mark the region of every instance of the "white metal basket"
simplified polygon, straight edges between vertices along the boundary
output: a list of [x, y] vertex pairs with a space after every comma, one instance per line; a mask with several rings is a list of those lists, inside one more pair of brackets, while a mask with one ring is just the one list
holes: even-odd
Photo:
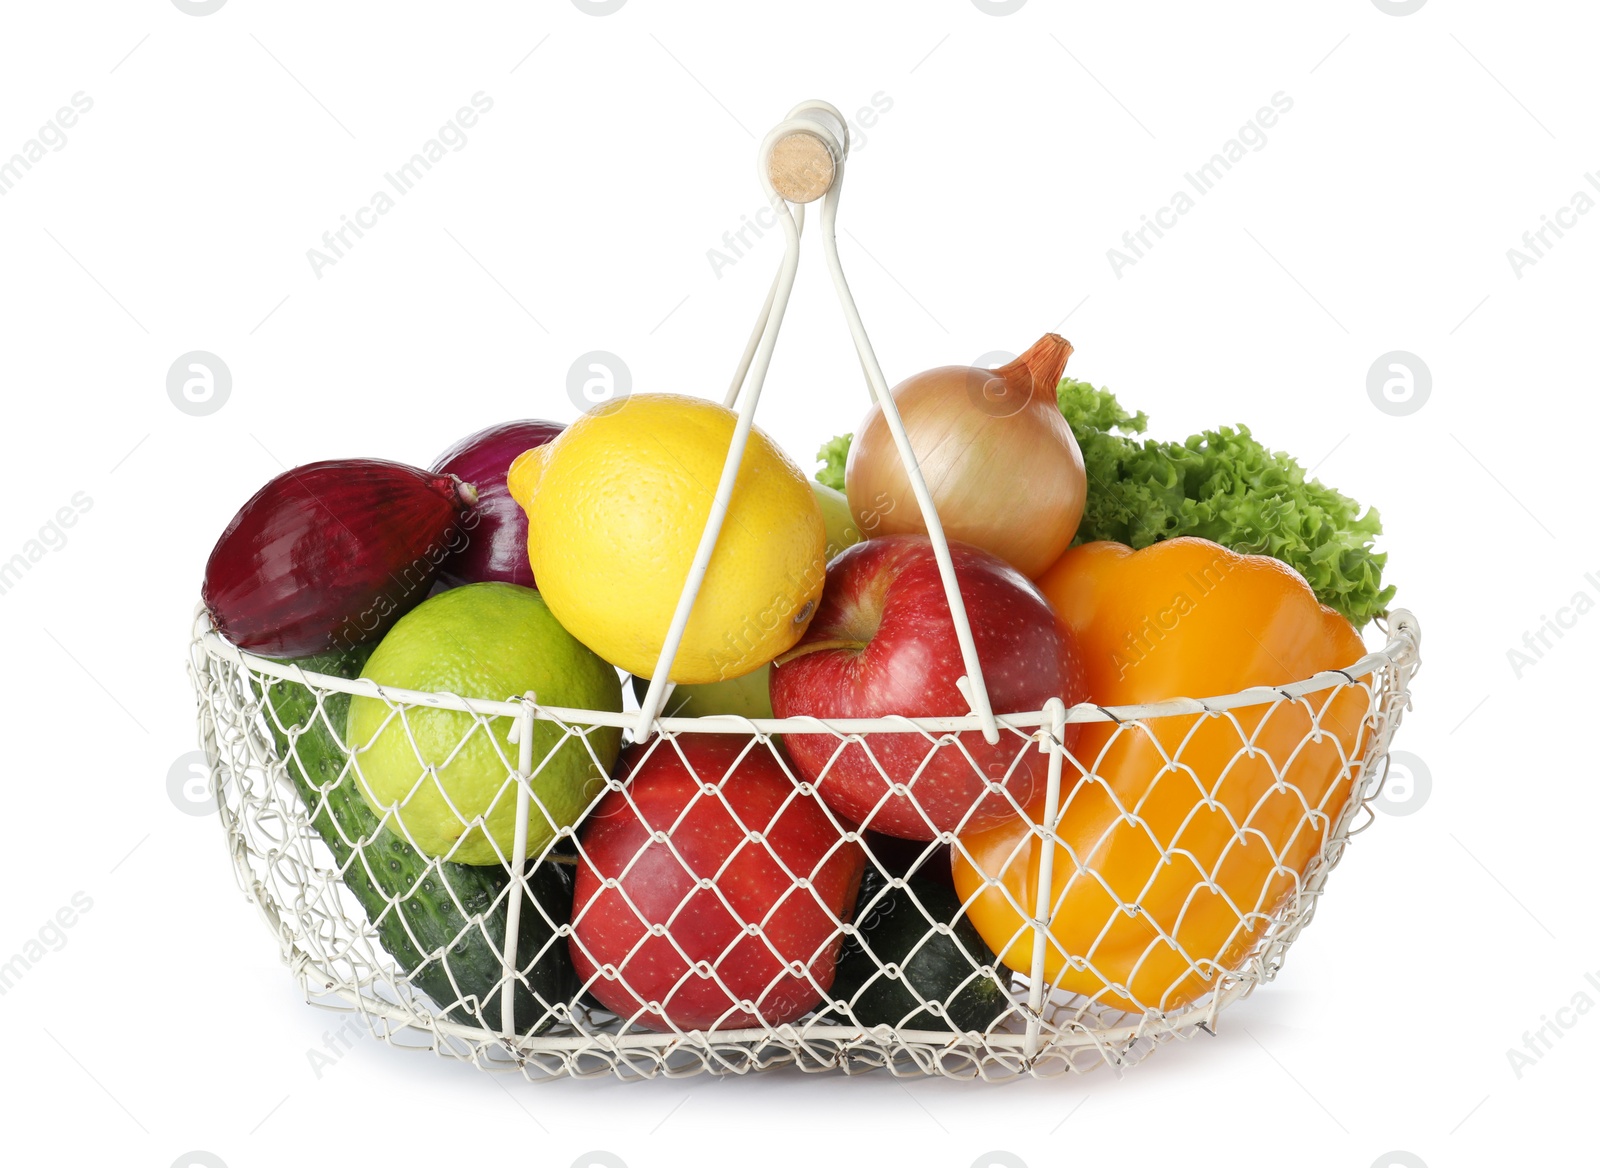
[[[831, 105], [802, 104], [761, 143], [759, 173], [789, 246], [726, 399], [740, 414], [714, 503], [656, 670], [636, 713], [546, 707], [529, 694], [494, 700], [402, 690], [253, 656], [225, 642], [201, 610], [190, 655], [202, 737], [237, 878], [276, 935], [282, 955], [312, 1003], [357, 1015], [379, 1038], [531, 1078], [737, 1073], [777, 1066], [997, 1079], [1131, 1064], [1163, 1040], [1211, 1030], [1221, 1009], [1275, 975], [1318, 898], [1375, 793], [1418, 661], [1419, 625], [1403, 610], [1382, 623], [1387, 643], [1346, 667], [1275, 688], [1117, 708], [1051, 703], [1039, 711], [998, 715], [991, 708], [942, 529], [846, 284], [833, 236], [848, 140], [845, 120]], [[875, 906], [920, 914], [927, 931], [905, 962], [930, 945], [951, 946], [962, 912], [935, 911], [907, 890], [907, 878], [949, 863], [942, 848], [964, 849], [958, 833], [946, 832], [891, 864], [872, 853], [870, 902], [832, 921], [831, 945], [852, 944], [877, 987], [891, 986], [912, 1004], [899, 1018], [865, 1017], [864, 994], [839, 998], [756, 920], [737, 922], [774, 977], [812, 996], [812, 1010], [780, 1019], [722, 985], [718, 969], [684, 959], [683, 984], [698, 978], [724, 988], [739, 1028], [682, 1029], [641, 996], [633, 1014], [609, 1012], [586, 992], [601, 979], [626, 983], [626, 972], [606, 964], [582, 984], [562, 964], [581, 941], [561, 907], [561, 874], [591, 863], [582, 846], [586, 823], [559, 827], [543, 852], [529, 855], [527, 824], [545, 813], [537, 794], [534, 723], [554, 728], [605, 771], [589, 736], [602, 727], [624, 730], [645, 750], [676, 750], [684, 733], [739, 735], [747, 750], [770, 753], [793, 786], [784, 802], [820, 808], [843, 848], [859, 845], [861, 830], [837, 817], [789, 766], [775, 736], [813, 732], [872, 754], [865, 735], [919, 735], [928, 750], [962, 750], [960, 733], [1049, 756], [1043, 820], [1030, 833], [1047, 845], [1078, 799], [1098, 784], [1094, 759], [1080, 760], [1061, 743], [1068, 723], [1112, 723], [1111, 740], [1181, 723], [1185, 729], [1161, 773], [1184, 767], [1183, 748], [1200, 730], [1238, 733], [1236, 753], [1300, 801], [1299, 831], [1315, 843], [1297, 867], [1274, 852], [1269, 877], [1247, 897], [1226, 899], [1238, 923], [1216, 952], [1189, 952], [1169, 933], [1160, 939], [1204, 989], [1179, 1001], [1144, 1000], [1109, 976], [1107, 994], [1073, 994], [1046, 976], [1054, 919], [1047, 847], [1037, 900], [1023, 905], [1006, 891], [1030, 968], [1015, 971], [963, 941], [953, 947], [971, 965], [958, 992], [932, 999], [920, 996], [906, 970], [872, 952], [857, 926]], [[822, 198], [823, 249], [868, 381], [904, 460], [938, 558], [967, 672], [960, 686], [971, 711], [962, 717], [849, 720], [662, 717], [671, 663], [717, 540], [797, 266], [804, 203]], [[516, 800], [516, 842], [499, 864], [472, 870], [407, 849], [404, 824], [391, 815], [355, 822], [337, 811], [361, 782], [360, 758], [343, 747], [343, 709], [354, 695], [378, 699], [400, 725], [424, 711], [457, 711], [462, 742], [492, 742], [507, 770], [502, 798]], [[697, 774], [705, 793], [761, 848], [766, 824], [744, 824], [719, 775]], [[1328, 783], [1302, 791], [1301, 750], [1335, 750]], [[1280, 758], [1263, 751], [1257, 734], [1274, 719], [1304, 729]], [[982, 1027], [962, 1028], [954, 1007], [970, 989], [992, 995]], [[417, 874], [409, 890], [426, 894], [427, 912], [379, 869], [401, 855]], [[1361, 726], [1341, 738], [1322, 724], [1335, 702]], [[627, 768], [617, 768], [605, 788], [631, 807]], [[810, 895], [816, 873], [785, 869], [797, 895]], [[1118, 805], [1119, 821], [1143, 826], [1141, 799]], [[1074, 969], [1095, 969], [1094, 948], [1060, 956]], [[1114, 913], [1151, 918], [1139, 900], [1117, 897]], [[714, 877], [702, 873], [697, 892], [721, 897]], [[1204, 873], [1194, 891], [1220, 891], [1215, 872]], [[1239, 842], [1261, 833], [1229, 819]], [[1165, 859], [1181, 848], [1170, 838], [1156, 841]], [[644, 932], [674, 946], [668, 925]]]

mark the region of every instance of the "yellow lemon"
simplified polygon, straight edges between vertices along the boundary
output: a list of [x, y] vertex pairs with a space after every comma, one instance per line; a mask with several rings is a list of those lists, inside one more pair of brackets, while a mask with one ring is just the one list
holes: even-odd
[[[663, 648], [669, 625], [706, 523], [737, 421], [734, 411], [706, 400], [670, 394], [639, 394], [609, 402], [585, 414], [550, 443], [519, 456], [508, 473], [508, 490], [529, 516], [529, 559], [541, 594], [563, 627], [605, 660], [634, 674], [651, 676]], [[826, 530], [819, 504], [802, 471], [764, 433], [751, 429], [730, 505], [669, 677], [675, 682], [700, 684], [742, 676], [767, 663], [798, 641], [816, 609], [824, 581]]]

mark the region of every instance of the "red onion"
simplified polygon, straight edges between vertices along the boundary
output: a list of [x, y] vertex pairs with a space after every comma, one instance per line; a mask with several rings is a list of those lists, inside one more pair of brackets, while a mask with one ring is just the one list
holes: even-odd
[[450, 586], [495, 580], [534, 588], [536, 582], [528, 559], [526, 514], [510, 495], [505, 484], [509, 465], [519, 454], [549, 442], [565, 428], [562, 424], [532, 418], [492, 426], [461, 439], [435, 461], [433, 471], [455, 475], [476, 485], [479, 500], [469, 523], [467, 546], [452, 554], [440, 568], [441, 581]]
[[202, 596], [218, 630], [238, 648], [274, 657], [297, 657], [375, 640], [428, 594], [441, 563], [465, 543], [464, 513], [476, 500], [475, 488], [452, 475], [432, 473], [382, 459], [345, 459], [308, 464], [275, 477], [240, 509], [219, 539], [208, 560]]

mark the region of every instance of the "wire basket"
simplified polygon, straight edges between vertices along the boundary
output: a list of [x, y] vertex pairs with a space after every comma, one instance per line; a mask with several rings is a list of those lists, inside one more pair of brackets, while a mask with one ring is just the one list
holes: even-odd
[[[404, 690], [251, 655], [226, 642], [200, 610], [190, 654], [202, 738], [236, 876], [263, 914], [310, 1003], [354, 1015], [380, 1039], [531, 1078], [741, 1073], [778, 1066], [992, 1079], [1131, 1065], [1162, 1041], [1213, 1029], [1221, 1009], [1276, 975], [1376, 792], [1418, 661], [1419, 625], [1403, 610], [1381, 623], [1387, 643], [1345, 667], [1276, 687], [1133, 707], [1049, 704], [1039, 711], [998, 714], [991, 708], [942, 529], [843, 277], [832, 236], [849, 132], [831, 105], [801, 105], [762, 142], [759, 172], [789, 244], [726, 399], [741, 419], [657, 669], [635, 712], [551, 708], [527, 694], [496, 700]], [[717, 539], [796, 269], [805, 203], [822, 198], [823, 249], [869, 383], [899, 448], [937, 555], [967, 673], [960, 687], [971, 712], [961, 717], [834, 720], [662, 717], [672, 662]], [[807, 782], [790, 766], [781, 737], [807, 733], [879, 771], [887, 745], [961, 754], [1019, 827], [1017, 853], [1032, 848], [1034, 885], [987, 879], [964, 897], [946, 880], [952, 866], [979, 869], [964, 825], [890, 848], [836, 815], [817, 793], [830, 771]], [[351, 702], [372, 703], [416, 753], [418, 788], [454, 811], [437, 772], [464, 751], [505, 767], [495, 808], [513, 813], [514, 841], [483, 865], [425, 856], [402, 817], [363, 798], [362, 752], [344, 745]], [[697, 862], [691, 837], [636, 801], [631, 777], [653, 765], [689, 782], [696, 832], [723, 833], [745, 857], [739, 880]], [[1157, 851], [1168, 885], [1159, 895], [1112, 880], [1061, 829], [1093, 804], [1108, 826]], [[544, 775], [554, 758], [586, 755], [604, 779], [578, 821], [546, 809]], [[1044, 801], [1024, 806], [967, 752], [979, 740], [1037, 778]], [[1156, 747], [1147, 783], [1113, 786], [1097, 769], [1110, 752], [1135, 741]], [[1176, 827], [1146, 802], [1175, 782], [1193, 784], [1192, 808]], [[966, 919], [981, 906], [1013, 923], [1008, 944], [988, 948]], [[1069, 724], [1101, 725], [1102, 749], [1082, 759], [1064, 744]], [[621, 866], [596, 843], [603, 830], [634, 841]], [[483, 819], [457, 814], [459, 835], [493, 841]], [[625, 731], [633, 741], [614, 770], [601, 756]], [[716, 765], [686, 735], [717, 735]], [[879, 950], [890, 915], [902, 947]], [[1055, 880], [1069, 870], [1078, 899], [1060, 895]], [[884, 797], [916, 802], [903, 784]], [[1194, 833], [1196, 816], [1221, 829]]]

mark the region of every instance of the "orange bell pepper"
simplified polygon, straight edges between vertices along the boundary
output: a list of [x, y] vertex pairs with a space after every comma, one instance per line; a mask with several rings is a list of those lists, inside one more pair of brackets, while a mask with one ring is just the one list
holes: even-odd
[[[1051, 884], [1052, 904], [1044, 975], [1055, 986], [1131, 1012], [1179, 1010], [1217, 986], [1218, 975], [1239, 969], [1263, 940], [1270, 919], [1299, 888], [1309, 863], [1321, 853], [1346, 805], [1366, 739], [1369, 676], [1350, 685], [1212, 716], [1201, 714], [1086, 725], [1072, 755], [1064, 761]], [[1072, 548], [1036, 582], [1078, 640], [1092, 702], [1105, 706], [1220, 696], [1255, 686], [1278, 686], [1350, 665], [1365, 653], [1355, 628], [1317, 600], [1303, 578], [1277, 559], [1237, 554], [1207, 540], [1180, 537], [1137, 551], [1105, 541]], [[1015, 970], [1029, 973], [1036, 938], [1032, 925], [1045, 840], [1019, 816], [1001, 826], [962, 837], [954, 859], [955, 884], [984, 940]]]

